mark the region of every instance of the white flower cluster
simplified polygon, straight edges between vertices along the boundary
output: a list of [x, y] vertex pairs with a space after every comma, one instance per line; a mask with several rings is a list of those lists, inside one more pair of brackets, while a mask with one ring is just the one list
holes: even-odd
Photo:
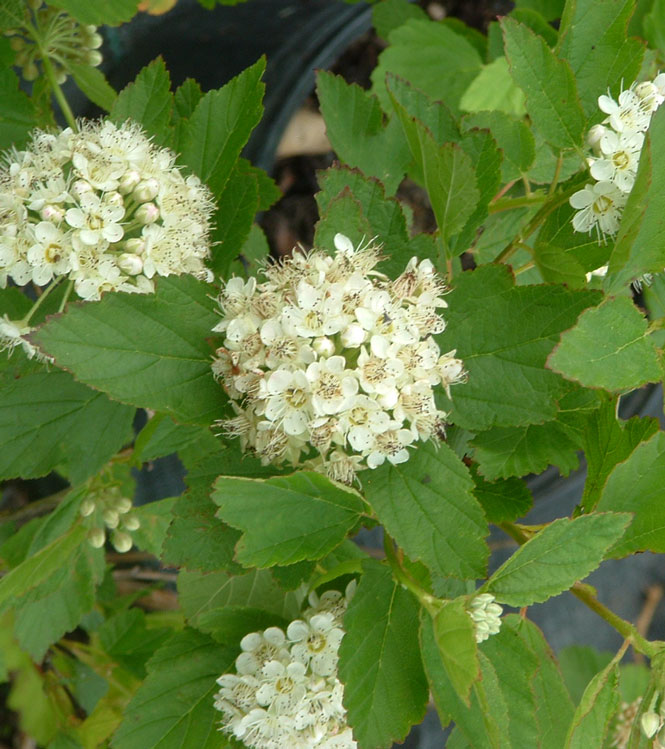
[[342, 704], [343, 686], [337, 677], [338, 648], [343, 637], [342, 618], [355, 589], [355, 582], [351, 582], [344, 595], [337, 591], [327, 591], [319, 598], [314, 592], [309, 599], [311, 608], [305, 611], [302, 619], [292, 621], [285, 632], [276, 626], [246, 635], [241, 642], [242, 652], [235, 661], [236, 674], [225, 674], [216, 679], [221, 689], [215, 696], [215, 708], [223, 713], [224, 719], [220, 730], [231, 733], [250, 749], [353, 749], [357, 746], [345, 718], [345, 709]]
[[105, 487], [92, 488], [81, 504], [79, 511], [82, 517], [89, 518], [88, 523], [90, 527], [88, 538], [89, 543], [96, 548], [101, 548], [106, 540], [106, 529], [111, 530], [111, 542], [118, 553], [124, 553], [130, 550], [133, 544], [131, 532], [138, 530], [140, 526], [140, 519], [131, 512], [133, 505], [132, 500], [124, 496], [118, 486], [107, 486]]
[[138, 125], [127, 121], [119, 127], [109, 121], [81, 122], [80, 133], [67, 129], [58, 133], [35, 131], [25, 150], [5, 153], [6, 166], [0, 170], [0, 289], [11, 279], [19, 286], [32, 282], [42, 286], [59, 277], [70, 278], [79, 297], [95, 301], [107, 290], [147, 293], [154, 291], [153, 276], [186, 273], [211, 278], [203, 263], [209, 252], [209, 220], [214, 207], [211, 195], [195, 176], [184, 177], [174, 164], [175, 153], [153, 145]]
[[599, 237], [616, 234], [628, 196], [633, 186], [644, 139], [644, 133], [648, 130], [652, 115], [665, 99], [665, 74], [660, 74], [654, 80], [634, 84], [628, 89], [621, 92], [617, 101], [608, 95], [599, 96], [598, 102], [600, 109], [608, 115], [602, 124], [594, 126], [589, 133], [587, 140], [593, 152], [593, 157], [589, 159], [591, 176], [597, 181], [572, 194], [569, 200], [571, 206], [577, 210], [572, 222], [575, 230], [581, 232], [597, 231]]
[[26, 335], [31, 332], [32, 328], [21, 321], [11, 321], [7, 315], [0, 316], [0, 352], [7, 350], [9, 357], [14, 349], [20, 346], [29, 359], [35, 358], [39, 361], [46, 362], [52, 362], [53, 358], [44, 354], [25, 338]]
[[[4, 32], [10, 39], [11, 48], [15, 51], [15, 64], [21, 67], [23, 76], [27, 81], [35, 80], [39, 74], [38, 62], [44, 54], [48, 57], [54, 70], [57, 83], [62, 84], [66, 79], [71, 64], [98, 66], [102, 61], [102, 55], [98, 50], [104, 41], [95, 26], [81, 24], [66, 12], [58, 8], [44, 5], [43, 0], [26, 0], [26, 15], [30, 7], [33, 12], [32, 18], [27, 19], [30, 26], [13, 28]], [[29, 29], [34, 25], [41, 41], [38, 45]]]
[[469, 604], [469, 613], [474, 622], [475, 628], [475, 638], [477, 643], [481, 643], [487, 639], [492, 635], [496, 634], [500, 631], [502, 608], [499, 604], [495, 603], [494, 595], [487, 593], [476, 595]]
[[374, 270], [380, 258], [377, 246], [371, 243], [354, 248], [347, 236], [335, 235], [336, 257], [319, 250], [294, 255], [263, 270], [265, 281], [230, 279], [218, 299], [224, 318], [213, 330], [225, 333], [224, 345], [217, 350], [212, 369], [231, 399], [237, 417], [218, 422], [226, 435], [240, 437], [243, 448], [255, 452], [265, 464], [288, 460], [293, 466], [311, 457], [304, 465], [350, 485], [359, 469], [375, 468], [387, 460], [396, 465], [409, 459], [408, 447], [418, 440], [426, 440], [441, 432], [446, 415], [435, 406], [433, 387], [440, 384], [447, 390], [466, 376], [454, 350], [442, 355], [432, 335], [443, 332], [445, 324], [438, 310], [447, 306], [442, 297], [445, 287], [428, 260], [413, 258], [395, 282]]

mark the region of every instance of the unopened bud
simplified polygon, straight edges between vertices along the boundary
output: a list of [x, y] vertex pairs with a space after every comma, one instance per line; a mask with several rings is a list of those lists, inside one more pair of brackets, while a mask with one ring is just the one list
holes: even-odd
[[17, 52], [25, 48], [26, 44], [25, 40], [20, 37], [13, 37], [10, 41], [10, 45], [11, 49]]
[[131, 514], [123, 517], [122, 522], [123, 527], [129, 531], [134, 531], [140, 529], [140, 519], [135, 515]]
[[159, 194], [159, 182], [153, 178], [148, 178], [150, 179], [141, 180], [133, 191], [132, 196], [137, 202], [145, 203], [146, 202], [151, 201]]
[[86, 39], [86, 45], [89, 49], [93, 50], [98, 49], [102, 46], [103, 42], [103, 38], [100, 34], [95, 32], [88, 35]]
[[26, 81], [32, 81], [36, 80], [39, 75], [39, 71], [35, 63], [31, 62], [24, 66], [23, 71], [23, 76]]
[[136, 211], [135, 216], [140, 223], [145, 225], [154, 223], [159, 218], [160, 214], [159, 208], [153, 203], [150, 202], [142, 204]]
[[113, 529], [117, 527], [119, 522], [119, 515], [117, 511], [110, 509], [108, 509], [103, 512], [103, 519], [105, 523], [109, 528]]
[[67, 74], [64, 69], [55, 70], [55, 80], [58, 85], [62, 85], [66, 82]]
[[335, 352], [335, 346], [333, 341], [327, 337], [323, 336], [315, 338], [312, 343], [312, 347], [319, 356], [332, 356]]
[[118, 267], [123, 271], [129, 275], [138, 275], [143, 269], [143, 260], [137, 255], [129, 253], [123, 253], [118, 259]]
[[88, 542], [95, 548], [100, 548], [104, 545], [106, 538], [105, 531], [101, 528], [94, 528], [89, 531], [88, 537]]
[[83, 195], [92, 191], [92, 186], [87, 180], [83, 179], [78, 179], [72, 184], [71, 191], [76, 198], [80, 199]]
[[595, 124], [589, 131], [586, 138], [588, 146], [594, 151], [598, 151], [602, 137], [605, 135], [607, 131], [606, 128], [599, 124]]
[[123, 196], [117, 191], [110, 191], [104, 194], [104, 204], [115, 207], [124, 207], [125, 203]]
[[124, 195], [131, 193], [141, 180], [141, 176], [137, 170], [128, 170], [120, 179], [118, 185], [118, 191]]
[[356, 323], [351, 323], [345, 328], [340, 337], [342, 344], [345, 348], [354, 348], [358, 347], [364, 343], [367, 337], [367, 333], [362, 326]]
[[658, 732], [661, 724], [661, 719], [659, 715], [652, 711], [646, 711], [641, 718], [641, 728], [646, 737], [650, 739]]
[[40, 217], [45, 221], [59, 222], [63, 220], [65, 215], [65, 210], [61, 206], [46, 204], [40, 212]]
[[118, 513], [122, 514], [126, 514], [131, 510], [133, 505], [132, 500], [126, 497], [122, 497], [115, 502], [115, 508]]
[[129, 238], [125, 243], [125, 249], [128, 254], [132, 254], [139, 255], [143, 254], [145, 247], [145, 240], [141, 238]]
[[102, 55], [97, 49], [92, 49], [85, 55], [85, 59], [88, 64], [93, 67], [96, 67], [100, 65], [103, 59]]
[[90, 498], [85, 498], [82, 502], [80, 508], [80, 512], [81, 516], [86, 517], [90, 515], [95, 511], [96, 505], [94, 501]]
[[115, 531], [112, 535], [111, 542], [115, 549], [120, 553], [126, 553], [132, 548], [133, 542], [130, 535], [121, 531]]

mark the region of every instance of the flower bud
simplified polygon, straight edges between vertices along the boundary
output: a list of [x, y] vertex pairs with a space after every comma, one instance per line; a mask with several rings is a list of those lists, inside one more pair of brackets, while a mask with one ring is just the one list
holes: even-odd
[[93, 24], [88, 24], [81, 27], [83, 31], [89, 34], [92, 34], [97, 32], [97, 26]]
[[118, 185], [118, 191], [123, 195], [131, 193], [141, 180], [141, 176], [137, 170], [128, 170], [120, 179]]
[[123, 271], [129, 275], [138, 275], [143, 269], [143, 261], [138, 255], [130, 253], [122, 253], [118, 259], [118, 267]]
[[104, 545], [106, 538], [105, 531], [101, 528], [97, 527], [90, 530], [88, 537], [88, 542], [95, 548], [100, 548]]
[[88, 64], [93, 67], [96, 67], [100, 65], [103, 59], [102, 55], [97, 49], [92, 49], [85, 55], [85, 59]]
[[67, 74], [64, 69], [56, 69], [55, 72], [55, 80], [58, 85], [62, 85], [66, 82]]
[[71, 188], [71, 193], [75, 198], [79, 199], [85, 194], [91, 192], [93, 188], [87, 180], [83, 179], [77, 179], [73, 184]]
[[23, 76], [26, 81], [32, 81], [36, 80], [39, 75], [39, 70], [34, 62], [31, 62], [24, 66], [23, 71]]
[[118, 513], [122, 514], [126, 514], [131, 510], [133, 505], [132, 500], [126, 497], [122, 497], [115, 502], [115, 508]]
[[89, 49], [94, 50], [98, 49], [102, 46], [103, 42], [103, 38], [100, 34], [95, 32], [88, 35], [86, 39], [86, 45]]
[[121, 531], [115, 531], [112, 535], [111, 542], [115, 549], [120, 553], [126, 553], [132, 548], [133, 542], [130, 535]]
[[595, 124], [589, 131], [587, 135], [587, 143], [589, 147], [593, 150], [597, 152], [599, 151], [600, 142], [605, 133], [607, 132], [605, 127], [599, 124]]
[[367, 337], [367, 333], [360, 324], [352, 323], [345, 328], [340, 337], [342, 344], [345, 348], [356, 348], [363, 344]]
[[125, 241], [125, 249], [128, 254], [142, 255], [145, 250], [145, 240], [141, 238], [131, 238]]
[[124, 207], [125, 204], [123, 196], [117, 191], [109, 191], [104, 196], [104, 204], [115, 207]]
[[79, 511], [82, 517], [86, 517], [92, 514], [96, 507], [94, 500], [87, 496], [82, 502]]
[[641, 718], [641, 727], [643, 732], [649, 740], [656, 734], [660, 727], [661, 723], [661, 719], [659, 715], [652, 711], [646, 711]]
[[25, 40], [19, 37], [15, 37], [10, 40], [10, 46], [12, 50], [17, 52], [25, 48], [26, 44]]
[[103, 512], [103, 519], [105, 523], [109, 528], [113, 529], [117, 527], [119, 523], [119, 516], [118, 512], [112, 509], [108, 509]]
[[135, 216], [140, 223], [145, 225], [154, 223], [160, 216], [160, 212], [158, 207], [153, 203], [150, 202], [142, 204], [136, 211]]
[[152, 200], [159, 194], [159, 183], [155, 178], [150, 178], [145, 180], [141, 180], [133, 191], [132, 196], [137, 202], [144, 203]]
[[122, 524], [125, 529], [129, 531], [134, 531], [140, 529], [140, 520], [136, 515], [130, 514], [122, 517]]
[[40, 212], [40, 217], [45, 221], [51, 221], [56, 223], [61, 221], [64, 219], [65, 211], [61, 206], [46, 204]]
[[335, 352], [335, 346], [333, 341], [327, 337], [324, 336], [318, 337], [312, 342], [312, 347], [319, 356], [324, 356], [328, 357], [333, 355]]

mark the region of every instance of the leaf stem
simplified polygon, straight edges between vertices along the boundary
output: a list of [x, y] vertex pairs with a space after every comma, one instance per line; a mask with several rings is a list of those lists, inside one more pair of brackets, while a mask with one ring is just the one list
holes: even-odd
[[650, 642], [640, 635], [635, 626], [629, 622], [619, 617], [596, 598], [594, 589], [590, 586], [577, 581], [570, 590], [576, 597], [607, 622], [627, 640], [631, 643], [635, 650], [650, 658], [661, 650], [658, 644]]
[[561, 171], [562, 166], [563, 162], [563, 155], [560, 153], [557, 159], [554, 175], [548, 191], [548, 196], [553, 195], [556, 189]]
[[68, 301], [72, 291], [74, 285], [74, 281], [69, 281], [68, 285], [66, 289], [62, 300], [59, 306], [58, 310], [58, 314], [62, 313]]
[[433, 596], [421, 587], [407, 572], [403, 567], [396, 553], [394, 543], [392, 539], [384, 530], [384, 538], [383, 543], [386, 557], [392, 569], [394, 576], [398, 583], [409, 590], [430, 614], [435, 615], [438, 611], [436, 604], [438, 599]]
[[20, 322], [28, 326], [30, 320], [43, 302], [49, 295], [54, 288], [59, 284], [63, 277], [61, 276], [52, 281], [42, 292], [24, 318]]

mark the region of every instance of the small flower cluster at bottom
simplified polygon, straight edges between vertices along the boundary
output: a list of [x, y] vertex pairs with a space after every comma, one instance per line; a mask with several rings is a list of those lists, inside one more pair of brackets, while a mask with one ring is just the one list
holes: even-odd
[[93, 489], [82, 502], [79, 511], [82, 517], [89, 518], [90, 529], [88, 536], [89, 543], [96, 548], [101, 548], [106, 540], [106, 529], [111, 530], [111, 542], [114, 548], [120, 553], [128, 552], [132, 548], [133, 542], [131, 532], [138, 530], [140, 526], [140, 519], [131, 512], [133, 506], [132, 500], [124, 496], [118, 486], [111, 486], [102, 488]]
[[285, 631], [276, 627], [248, 634], [241, 641], [242, 652], [235, 661], [236, 674], [224, 674], [217, 679], [220, 689], [215, 696], [215, 708], [223, 713], [224, 718], [220, 729], [234, 736], [250, 749], [354, 749], [357, 745], [346, 722], [343, 701], [343, 686], [337, 677], [338, 648], [344, 635], [342, 618], [355, 589], [355, 581], [347, 586], [345, 596], [337, 591], [327, 591], [320, 596], [310, 594], [310, 607], [303, 613], [303, 618], [291, 622]]
[[469, 606], [469, 614], [474, 622], [475, 630], [475, 638], [477, 643], [481, 643], [487, 639], [492, 635], [496, 634], [500, 631], [501, 621], [502, 607], [496, 603], [493, 595], [488, 593], [484, 593], [478, 595], [473, 598]]

